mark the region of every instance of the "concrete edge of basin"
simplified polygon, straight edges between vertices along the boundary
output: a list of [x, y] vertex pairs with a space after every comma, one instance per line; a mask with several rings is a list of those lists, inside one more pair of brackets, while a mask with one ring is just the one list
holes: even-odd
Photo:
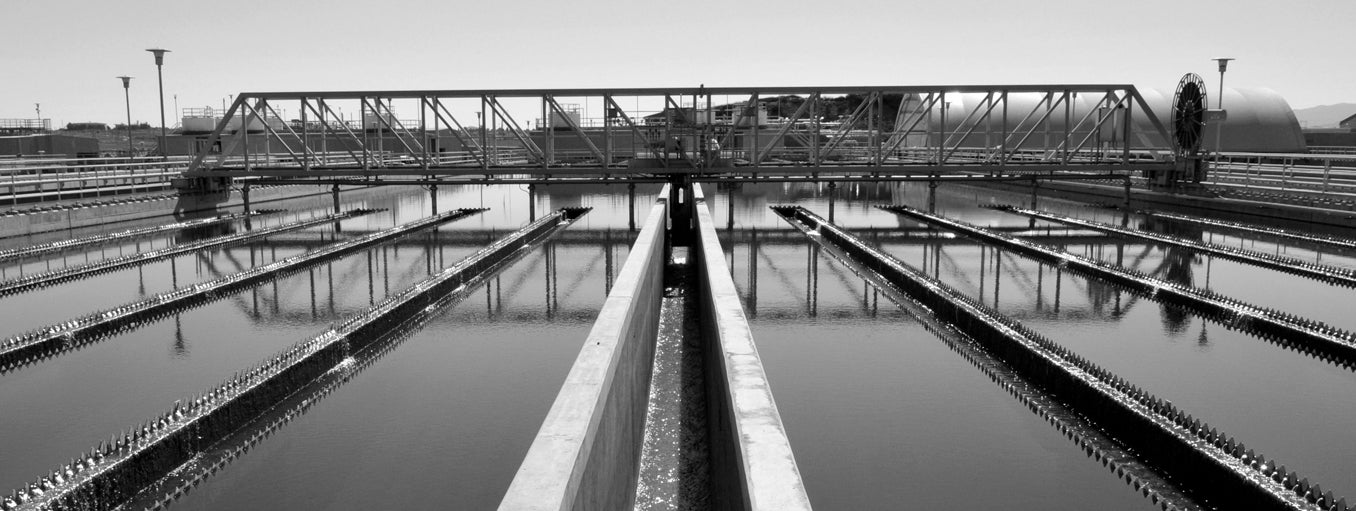
[[809, 510], [811, 506], [768, 380], [715, 230], [715, 226], [700, 187], [694, 187], [698, 245], [703, 309], [704, 336], [707, 343], [708, 426], [710, 435], [714, 490], [723, 497], [722, 508], [761, 510]]
[[624, 509], [632, 505], [647, 406], [649, 383], [663, 289], [667, 186], [652, 208], [588, 336], [498, 509], [507, 510]]

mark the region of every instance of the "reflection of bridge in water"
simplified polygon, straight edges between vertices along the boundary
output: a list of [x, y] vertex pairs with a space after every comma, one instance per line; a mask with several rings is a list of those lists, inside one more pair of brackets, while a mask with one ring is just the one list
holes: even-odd
[[[1007, 307], [1009, 316], [1019, 320], [1117, 321], [1142, 300], [1140, 296], [1095, 280], [1065, 279], [1061, 269], [1037, 262], [1034, 273], [1013, 254], [995, 248], [979, 247], [982, 262], [977, 281], [971, 280], [949, 250], [957, 248], [970, 252], [976, 247], [973, 241], [936, 229], [902, 226], [854, 228], [853, 233], [882, 247], [921, 249], [927, 266], [934, 275], [949, 272], [984, 299], [997, 303], [1005, 293], [1018, 292], [1018, 296], [1035, 297], [1028, 307]], [[768, 293], [768, 277], [785, 296], [803, 297], [799, 312], [773, 306], [779, 315], [792, 312], [812, 317], [818, 314], [821, 266], [829, 270], [832, 283], [854, 293], [860, 286], [859, 311], [837, 310], [839, 317], [875, 317], [878, 311], [879, 293], [823, 254], [798, 231], [787, 229], [737, 229], [718, 232], [733, 268], [735, 253], [749, 253], [743, 266], [741, 296], [750, 317], [760, 314], [759, 293]], [[420, 250], [427, 256], [442, 249], [483, 247], [504, 233], [495, 229], [454, 229], [400, 238], [384, 244], [383, 255], [356, 260], [352, 264], [368, 266], [363, 272], [340, 271], [345, 280], [333, 281], [328, 270], [313, 268], [306, 286], [288, 288], [290, 293], [309, 294], [310, 310], [288, 310], [287, 305], [308, 302], [281, 298], [276, 285], [251, 288], [250, 293], [229, 298], [239, 310], [261, 324], [319, 318], [337, 320], [352, 311], [336, 310], [333, 304], [335, 287], [367, 286], [371, 302], [380, 298], [375, 286], [395, 273], [410, 273], [422, 268], [390, 266], [385, 251], [397, 260], [401, 250]], [[1193, 285], [1192, 253], [1168, 246], [1162, 260], [1152, 268], [1144, 268], [1144, 260], [1158, 248], [1087, 230], [1050, 227], [997, 227], [991, 229], [1050, 246], [1085, 246], [1091, 251], [1115, 250], [1104, 257], [1114, 264], [1185, 285]], [[569, 249], [568, 256], [602, 262], [607, 291], [617, 271], [619, 252], [631, 246], [637, 233], [624, 229], [574, 229], [561, 232], [540, 250]], [[549, 295], [561, 289], [553, 258], [540, 253], [528, 258], [515, 281], [504, 284], [499, 276], [486, 286], [488, 321], [508, 320], [495, 314], [497, 303], [527, 290], [520, 289], [528, 271], [544, 274], [548, 287], [541, 291], [544, 308], [541, 313], [519, 313], [511, 321], [546, 322], [572, 311], [555, 309]], [[263, 250], [312, 250], [335, 242], [329, 235], [277, 235], [260, 245], [223, 250], [220, 254], [230, 266], [217, 265], [204, 253], [198, 259], [212, 277], [220, 278], [249, 268], [264, 260]], [[767, 248], [804, 248], [812, 267], [782, 267]], [[1163, 322], [1176, 332], [1190, 316], [1165, 309]], [[1066, 303], [1070, 290], [1086, 297], [1085, 305], [1073, 306]], [[349, 229], [338, 235], [339, 239], [360, 237], [377, 232]], [[425, 257], [423, 271], [431, 272], [438, 257]], [[1002, 289], [1004, 283], [1017, 283], [1017, 290]], [[364, 272], [372, 282], [354, 282]], [[803, 274], [806, 280], [798, 285], [793, 280]], [[575, 287], [567, 282], [564, 289], [567, 294]], [[241, 251], [248, 253], [248, 260], [241, 259]]]

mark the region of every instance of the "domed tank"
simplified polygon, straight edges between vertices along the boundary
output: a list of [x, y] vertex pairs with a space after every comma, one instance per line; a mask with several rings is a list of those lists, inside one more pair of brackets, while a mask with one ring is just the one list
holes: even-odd
[[[1228, 117], [1223, 123], [1222, 145], [1225, 152], [1256, 152], [1294, 153], [1306, 151], [1304, 137], [1294, 112], [1284, 98], [1273, 90], [1262, 88], [1226, 89], [1223, 103]], [[965, 138], [962, 147], [997, 147], [1002, 129], [1002, 105], [996, 108], [988, 121], [976, 123], [982, 111], [967, 122], [966, 117], [974, 108], [983, 104], [986, 95], [982, 93], [953, 93], [946, 95], [946, 105], [934, 105], [931, 119], [932, 143], [936, 144], [936, 125], [941, 122], [940, 110], [947, 108], [946, 131], [956, 137], [975, 126], [973, 132]], [[1063, 104], [1059, 105], [1044, 124], [1037, 125], [1045, 107], [1018, 126], [1025, 116], [1040, 104], [1045, 95], [1033, 94], [1010, 94], [1008, 107], [1009, 131], [1023, 133], [1036, 127], [1022, 148], [1031, 149], [1053, 148], [1062, 142], [1065, 119]], [[1118, 117], [1105, 122], [1097, 133], [1092, 128], [1096, 125], [1095, 114], [1071, 136], [1073, 146], [1091, 134], [1086, 147], [1118, 143], [1123, 124]], [[1131, 149], [1167, 149], [1171, 144], [1156, 133], [1148, 119], [1139, 112], [1141, 106], [1137, 103], [1132, 106], [1135, 137], [1131, 141]], [[1165, 129], [1170, 129], [1173, 92], [1169, 90], [1139, 88], [1139, 93]], [[1076, 125], [1090, 112], [1102, 106], [1102, 93], [1077, 93], [1072, 100], [1071, 122]], [[1214, 151], [1218, 124], [1207, 123], [1203, 136], [1202, 150]], [[1217, 97], [1209, 96], [1210, 108], [1217, 104]], [[1047, 145], [1044, 137], [1048, 125], [1051, 138]], [[915, 129], [921, 131], [929, 122], [925, 120]], [[1009, 143], [1014, 146], [1021, 137], [1014, 137]]]

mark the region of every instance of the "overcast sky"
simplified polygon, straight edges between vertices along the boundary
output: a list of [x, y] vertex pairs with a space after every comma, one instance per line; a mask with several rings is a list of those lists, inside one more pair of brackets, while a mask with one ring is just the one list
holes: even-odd
[[1295, 109], [1356, 100], [1356, 66], [1351, 65], [1356, 0], [1226, 0], [1048, 1], [954, 0], [925, 2], [849, 0], [712, 1], [582, 0], [571, 1], [243, 0], [216, 2], [154, 0], [5, 0], [1, 59], [6, 69], [0, 84], [0, 118], [34, 118], [34, 102], [57, 125], [79, 121], [120, 122], [125, 116], [119, 75], [132, 75], [132, 118], [157, 124], [156, 71], [148, 47], [168, 48], [164, 78], [168, 123], [174, 125], [175, 94], [180, 108], [215, 106], [239, 91], [696, 86], [1010, 84], [1029, 83], [1128, 83], [1171, 91], [1185, 72], [1201, 73], [1213, 91], [1219, 77], [1212, 56], [1236, 57], [1226, 76], [1226, 87], [1266, 87], [1281, 93]]

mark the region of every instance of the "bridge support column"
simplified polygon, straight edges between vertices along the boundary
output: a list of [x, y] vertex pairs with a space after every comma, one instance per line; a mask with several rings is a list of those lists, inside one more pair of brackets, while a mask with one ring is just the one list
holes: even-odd
[[635, 219], [635, 183], [628, 183], [628, 189], [629, 199], [628, 206], [629, 230], [633, 232], [636, 230]]
[[431, 204], [431, 214], [435, 215], [438, 214], [438, 205], [437, 184], [429, 185]]
[[[1030, 209], [1037, 209], [1039, 185], [1039, 181], [1032, 177], [1031, 190], [1031, 194]], [[1028, 229], [1034, 229], [1036, 225], [1036, 218], [1030, 217], [1028, 224]]]
[[[936, 207], [936, 191], [938, 186], [938, 182], [934, 180], [928, 182], [928, 199], [927, 208], [930, 213], [935, 213]], [[831, 218], [829, 222], [833, 222]]]
[[251, 215], [250, 217], [251, 209], [251, 204], [250, 193], [251, 189], [250, 185], [247, 183], [242, 185], [242, 194], [243, 212], [245, 215], [245, 226], [247, 230], [252, 228]]
[[670, 229], [669, 238], [671, 246], [690, 246], [694, 229], [693, 224], [693, 185], [686, 175], [673, 175], [670, 180], [668, 203]]
[[1127, 177], [1125, 180], [1123, 185], [1124, 189], [1124, 206], [1128, 209], [1131, 204], [1131, 193], [1132, 181]]
[[340, 201], [339, 197], [340, 187], [337, 183], [332, 186], [332, 193], [333, 213], [340, 213]]
[[727, 230], [732, 231], [734, 223], [734, 205], [735, 197], [734, 188], [732, 185], [727, 191], [727, 208], [728, 212], [727, 223]]
[[528, 188], [529, 196], [528, 200], [529, 204], [529, 221], [535, 221], [535, 209], [536, 195], [535, 191], [536, 187], [535, 184], [529, 184]]
[[829, 203], [828, 208], [828, 219], [830, 223], [834, 223], [835, 203], [835, 192], [837, 186], [835, 182], [828, 182], [828, 199]]

